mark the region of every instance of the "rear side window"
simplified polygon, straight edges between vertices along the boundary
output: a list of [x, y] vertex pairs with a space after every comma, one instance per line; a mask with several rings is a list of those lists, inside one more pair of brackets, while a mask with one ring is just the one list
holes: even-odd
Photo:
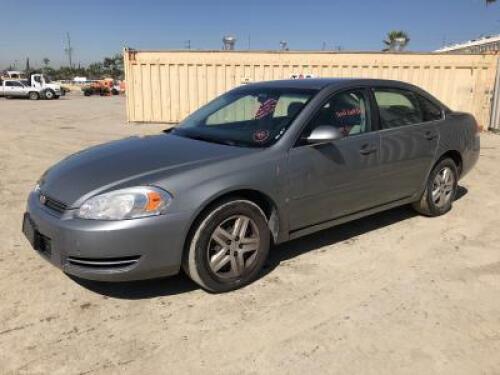
[[420, 95], [417, 95], [417, 98], [421, 107], [423, 113], [424, 121], [434, 121], [439, 120], [443, 117], [441, 108], [428, 99]]
[[404, 90], [382, 89], [374, 89], [374, 95], [379, 109], [381, 125], [383, 129], [405, 126], [424, 122], [424, 116], [420, 107], [420, 104], [415, 94], [412, 92]]

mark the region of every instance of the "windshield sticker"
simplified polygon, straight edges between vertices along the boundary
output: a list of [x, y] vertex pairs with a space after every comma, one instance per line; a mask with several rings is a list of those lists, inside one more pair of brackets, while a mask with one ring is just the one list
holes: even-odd
[[270, 133], [268, 130], [262, 129], [260, 130], [256, 130], [253, 135], [253, 140], [258, 143], [262, 143], [266, 141], [269, 137]]
[[255, 115], [255, 119], [261, 119], [265, 117], [274, 112], [275, 109], [277, 104], [277, 100], [275, 99], [270, 98], [261, 104]]

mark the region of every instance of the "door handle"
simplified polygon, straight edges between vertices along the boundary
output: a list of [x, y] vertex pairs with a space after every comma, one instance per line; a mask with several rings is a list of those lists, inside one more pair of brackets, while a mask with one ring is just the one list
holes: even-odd
[[366, 144], [362, 146], [359, 151], [361, 155], [368, 155], [376, 152], [377, 150], [378, 149], [374, 146], [367, 144]]

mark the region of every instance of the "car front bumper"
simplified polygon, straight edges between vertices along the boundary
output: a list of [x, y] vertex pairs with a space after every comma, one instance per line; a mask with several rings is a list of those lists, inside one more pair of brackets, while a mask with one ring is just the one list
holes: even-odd
[[38, 193], [32, 192], [28, 199], [28, 204], [23, 223], [23, 231], [33, 248], [48, 261], [66, 273], [85, 279], [104, 281], [129, 281], [173, 275], [179, 272], [181, 263], [185, 237], [187, 233], [190, 214], [184, 212], [131, 220], [109, 221], [86, 220], [75, 218], [72, 212], [59, 213], [42, 204]]

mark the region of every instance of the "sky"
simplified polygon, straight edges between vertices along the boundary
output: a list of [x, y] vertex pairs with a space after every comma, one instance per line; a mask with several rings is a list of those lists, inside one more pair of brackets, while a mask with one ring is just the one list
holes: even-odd
[[382, 50], [382, 41], [389, 30], [400, 29], [408, 33], [411, 39], [408, 51], [430, 51], [442, 47], [443, 43], [462, 42], [486, 34], [500, 34], [500, 2], [486, 7], [483, 0], [371, 0], [179, 0], [99, 0], [72, 1], [64, 0], [41, 1], [37, 0], [0, 0], [0, 68], [16, 63], [17, 68], [23, 68], [28, 55], [32, 65], [40, 66], [44, 57], [49, 58], [52, 66], [67, 65], [67, 57], [64, 52], [66, 32], [70, 33], [74, 54], [73, 63], [85, 65], [121, 51], [124, 45], [138, 49], [184, 49], [189, 39], [193, 49], [221, 49], [223, 35], [231, 34], [237, 37], [236, 49], [279, 49], [279, 40], [286, 40], [291, 50], [321, 50], [324, 44], [328, 50], [340, 47], [346, 50]]

